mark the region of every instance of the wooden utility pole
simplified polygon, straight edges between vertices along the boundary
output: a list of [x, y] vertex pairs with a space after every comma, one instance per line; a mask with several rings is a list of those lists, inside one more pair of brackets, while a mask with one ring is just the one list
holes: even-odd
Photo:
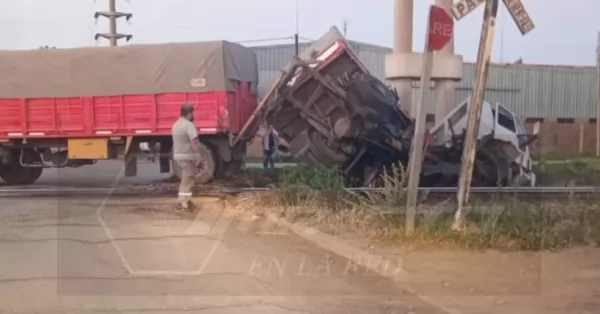
[[407, 190], [406, 217], [405, 218], [405, 231], [406, 235], [410, 236], [414, 230], [419, 183], [421, 174], [423, 159], [425, 136], [425, 129], [427, 108], [431, 103], [431, 77], [434, 51], [439, 51], [445, 47], [452, 39], [454, 34], [454, 21], [445, 9], [439, 6], [431, 5], [429, 13], [425, 44], [423, 54], [420, 85], [420, 95], [415, 117], [415, 129], [412, 143], [410, 151], [409, 168], [409, 180]]
[[[461, 166], [457, 198], [457, 209], [454, 216], [453, 230], [459, 230], [463, 229], [463, 212], [468, 199], [478, 141], [483, 100], [484, 100], [488, 69], [492, 51], [496, 18], [498, 12], [499, 0], [485, 0], [485, 4], [481, 35], [476, 66], [476, 77], [472, 96], [470, 100], [468, 111], [467, 131], [465, 136], [463, 152], [461, 160]], [[504, 3], [523, 36], [532, 30], [536, 27], [535, 26], [520, 0], [503, 0]], [[457, 21], [474, 10], [483, 0], [463, 0], [453, 5], [452, 12]]]
[[596, 54], [597, 59], [596, 70], [596, 157], [600, 157], [600, 32], [598, 33], [597, 44]]
[[468, 118], [467, 127], [462, 157], [457, 198], [457, 208], [453, 225], [453, 229], [462, 229], [462, 223], [463, 207], [467, 204], [471, 182], [479, 131], [482, 108], [482, 104], [484, 99], [487, 76], [492, 50], [496, 17], [497, 15], [499, 0], [486, 0], [482, 28], [475, 73], [476, 75], [474, 88], [468, 109]]
[[433, 58], [433, 51], [428, 47], [429, 37], [429, 26], [428, 29], [425, 44], [424, 56], [422, 62], [422, 70], [420, 84], [420, 93], [415, 115], [415, 128], [410, 152], [409, 167], [409, 178], [407, 190], [407, 198], [405, 224], [405, 231], [406, 235], [411, 235], [414, 231], [417, 202], [418, 198], [418, 189], [422, 167], [425, 132], [426, 115], [427, 109], [423, 107], [430, 105], [431, 93], [430, 89]]
[[114, 47], [118, 45], [118, 40], [124, 38], [129, 42], [133, 36], [129, 34], [124, 34], [118, 33], [117, 28], [117, 19], [120, 18], [125, 17], [128, 22], [132, 17], [131, 13], [118, 12], [116, 9], [116, 0], [109, 0], [109, 10], [107, 11], [95, 12], [94, 16], [96, 19], [101, 16], [109, 19], [109, 33], [99, 33], [95, 34], [95, 39], [104, 38], [110, 40], [110, 46]]

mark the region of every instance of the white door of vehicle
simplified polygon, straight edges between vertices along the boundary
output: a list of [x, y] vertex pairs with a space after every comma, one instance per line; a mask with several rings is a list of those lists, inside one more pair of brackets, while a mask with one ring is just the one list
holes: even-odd
[[516, 129], [517, 135], [519, 138], [519, 149], [524, 153], [529, 153], [529, 148], [527, 144], [527, 135], [525, 127], [522, 121], [519, 117], [515, 116], [514, 119], [516, 125]]
[[528, 141], [529, 137], [526, 131], [525, 125], [520, 117], [515, 116], [515, 120], [516, 128], [519, 144], [519, 150], [522, 152], [519, 158], [520, 170], [521, 175], [525, 174], [524, 173], [524, 169], [531, 170], [532, 166], [532, 162], [530, 149], [528, 145]]

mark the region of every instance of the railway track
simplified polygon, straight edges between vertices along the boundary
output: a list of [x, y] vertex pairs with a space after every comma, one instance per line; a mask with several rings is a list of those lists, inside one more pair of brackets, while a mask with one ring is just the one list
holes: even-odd
[[[121, 197], [145, 197], [170, 197], [177, 194], [177, 187], [136, 186], [130, 187], [104, 188], [86, 188], [64, 187], [47, 186], [45, 187], [10, 187], [0, 188], [0, 198], [24, 198], [47, 197], [90, 198]], [[471, 194], [477, 197], [512, 197], [540, 199], [590, 198], [600, 198], [600, 187], [584, 186], [580, 187], [503, 187], [495, 188], [479, 187], [471, 189]], [[225, 197], [245, 193], [256, 193], [272, 191], [272, 188], [216, 188], [212, 187], [198, 191], [197, 196], [210, 196]], [[419, 192], [432, 198], [442, 198], [453, 197], [456, 192], [456, 188], [421, 188]], [[349, 188], [346, 190], [358, 193], [365, 192], [378, 192], [379, 188]]]

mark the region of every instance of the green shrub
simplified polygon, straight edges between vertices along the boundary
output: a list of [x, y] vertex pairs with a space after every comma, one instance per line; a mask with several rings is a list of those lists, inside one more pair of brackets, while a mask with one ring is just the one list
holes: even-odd
[[344, 177], [342, 172], [337, 168], [299, 166], [297, 167], [287, 167], [280, 170], [278, 187], [283, 188], [295, 187], [300, 186], [316, 190], [339, 190], [344, 188]]
[[600, 185], [600, 160], [596, 159], [583, 159], [579, 160], [549, 161], [540, 162], [533, 168], [537, 176], [537, 186], [575, 185], [582, 186], [588, 185], [595, 186]]

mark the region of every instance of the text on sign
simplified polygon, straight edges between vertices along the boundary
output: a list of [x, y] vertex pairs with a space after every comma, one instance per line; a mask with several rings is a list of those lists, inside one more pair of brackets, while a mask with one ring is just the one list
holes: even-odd
[[451, 37], [453, 34], [453, 25], [439, 22], [434, 22], [433, 25], [431, 33], [434, 35], [438, 35], [446, 37]]
[[474, 10], [480, 5], [484, 3], [487, 0], [462, 0], [454, 5], [451, 10], [453, 15], [456, 20], [459, 20]]
[[535, 28], [535, 26], [532, 20], [526, 10], [521, 0], [503, 0], [504, 3], [511, 15], [514, 21], [522, 34], [524, 35], [529, 32]]

